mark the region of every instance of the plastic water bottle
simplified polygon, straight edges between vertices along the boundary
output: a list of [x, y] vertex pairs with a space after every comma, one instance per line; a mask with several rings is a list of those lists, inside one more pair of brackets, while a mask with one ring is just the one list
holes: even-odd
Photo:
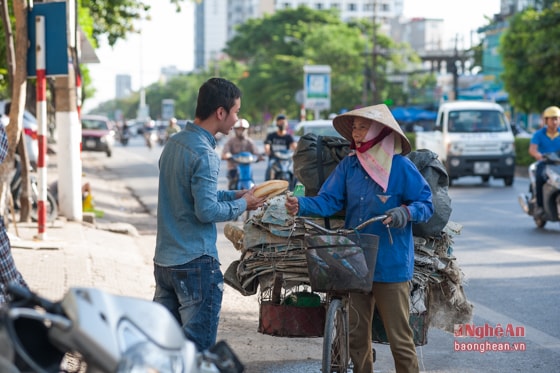
[[297, 183], [295, 187], [293, 192], [293, 196], [300, 197], [306, 196], [305, 195], [305, 187], [303, 184], [299, 183]]

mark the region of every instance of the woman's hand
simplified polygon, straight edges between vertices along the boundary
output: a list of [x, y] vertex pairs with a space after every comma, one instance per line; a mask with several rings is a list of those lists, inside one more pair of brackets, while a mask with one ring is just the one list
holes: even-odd
[[291, 215], [297, 215], [297, 214], [299, 210], [299, 202], [297, 197], [289, 196], [286, 198], [286, 202], [285, 205], [287, 212]]
[[407, 207], [403, 205], [404, 206], [397, 207], [389, 210], [385, 212], [387, 218], [382, 223], [388, 226], [395, 228], [404, 228], [407, 224], [410, 219], [410, 214]]

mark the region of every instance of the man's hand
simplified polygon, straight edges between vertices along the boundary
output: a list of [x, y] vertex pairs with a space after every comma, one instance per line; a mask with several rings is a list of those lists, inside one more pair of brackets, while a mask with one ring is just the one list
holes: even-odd
[[247, 203], [247, 210], [251, 211], [261, 207], [263, 206], [266, 199], [266, 196], [261, 198], [257, 197], [254, 195], [255, 187], [253, 187], [253, 188], [249, 190], [240, 191], [237, 193], [242, 192], [241, 197], [245, 199]]
[[285, 206], [287, 211], [290, 215], [297, 215], [297, 214], [299, 210], [299, 202], [297, 198], [298, 197], [288, 196], [286, 200]]
[[388, 217], [382, 222], [390, 227], [397, 228], [404, 228], [410, 219], [410, 215], [406, 206], [399, 206], [401, 207], [394, 208], [387, 211], [385, 213]]

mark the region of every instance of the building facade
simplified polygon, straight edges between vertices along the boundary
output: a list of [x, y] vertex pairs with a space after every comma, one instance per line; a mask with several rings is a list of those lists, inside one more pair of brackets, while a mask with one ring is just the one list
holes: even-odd
[[370, 18], [381, 24], [381, 31], [389, 34], [390, 28], [390, 21], [396, 17], [402, 16], [404, 0], [326, 0], [320, 1], [310, 0], [206, 0], [197, 4], [195, 8], [195, 23], [194, 40], [195, 50], [194, 65], [195, 69], [207, 68], [211, 61], [215, 61], [220, 59], [227, 42], [235, 35], [236, 26], [247, 21], [248, 19], [261, 17], [267, 14], [273, 14], [276, 10], [293, 9], [303, 5], [313, 9], [339, 9], [342, 20], [347, 21], [351, 19]]
[[131, 84], [131, 75], [127, 74], [117, 74], [115, 80], [116, 86], [115, 97], [118, 99], [124, 98], [130, 95], [132, 91]]
[[207, 68], [212, 61], [218, 61], [223, 55], [222, 51], [225, 47], [227, 42], [235, 35], [236, 27], [251, 18], [261, 17], [265, 14], [274, 12], [273, 0], [205, 0], [197, 3], [195, 7], [194, 26], [194, 68], [197, 69]]

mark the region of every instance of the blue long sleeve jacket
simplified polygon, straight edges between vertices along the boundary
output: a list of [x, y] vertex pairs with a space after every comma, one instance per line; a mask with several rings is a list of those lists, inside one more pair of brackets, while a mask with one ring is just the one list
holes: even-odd
[[216, 243], [217, 239], [216, 222], [232, 220], [243, 213], [247, 206], [244, 198], [235, 199], [235, 191], [218, 190], [217, 186], [220, 166], [220, 159], [215, 150], [216, 140], [208, 131], [192, 123], [188, 123], [184, 130], [170, 138], [163, 149], [159, 162], [160, 172], [159, 176], [156, 244], [154, 262], [161, 266], [172, 266], [184, 264], [204, 255], [209, 255], [219, 261]]
[[363, 228], [360, 232], [379, 235], [379, 248], [373, 282], [404, 282], [412, 279], [414, 268], [414, 247], [412, 231], [412, 222], [424, 222], [430, 219], [433, 213], [432, 194], [429, 186], [414, 164], [406, 156], [394, 155], [388, 186], [386, 192], [365, 172], [356, 156], [350, 155], [343, 159], [322, 186], [316, 197], [298, 197], [299, 207], [298, 215], [328, 217], [345, 209], [345, 228], [353, 228], [374, 216], [381, 215], [390, 209], [403, 205], [407, 206], [412, 220], [402, 229], [390, 228], [393, 244], [389, 239], [388, 228], [380, 222], [375, 222]]

